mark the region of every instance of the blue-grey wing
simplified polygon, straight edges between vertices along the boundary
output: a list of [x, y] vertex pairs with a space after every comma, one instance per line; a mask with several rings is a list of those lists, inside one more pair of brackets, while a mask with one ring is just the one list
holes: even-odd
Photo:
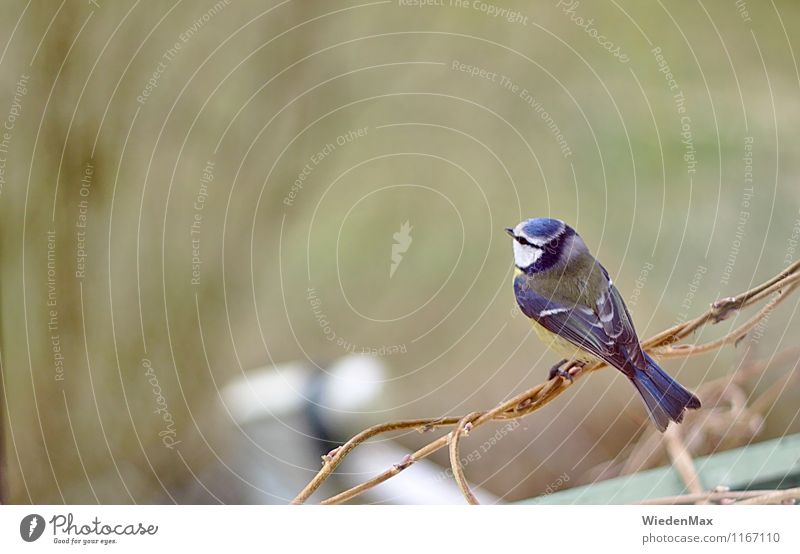
[[518, 275], [514, 282], [516, 300], [524, 314], [538, 323], [551, 332], [556, 334], [573, 344], [629, 374], [629, 361], [625, 349], [620, 349], [617, 340], [609, 336], [595, 309], [580, 304], [566, 305], [544, 297], [528, 286], [526, 275]]
[[644, 357], [632, 320], [625, 304], [619, 292], [609, 277], [604, 267], [600, 266], [608, 286], [601, 293], [596, 303], [596, 312], [606, 334], [616, 342], [619, 348], [624, 349], [631, 361], [638, 367], [646, 367], [647, 363]]

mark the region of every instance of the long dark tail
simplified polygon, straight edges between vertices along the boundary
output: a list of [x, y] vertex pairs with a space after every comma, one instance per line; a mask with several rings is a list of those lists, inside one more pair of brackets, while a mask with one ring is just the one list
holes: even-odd
[[647, 367], [642, 369], [636, 368], [631, 380], [641, 395], [647, 407], [651, 418], [659, 430], [664, 432], [670, 420], [681, 423], [686, 409], [698, 409], [701, 405], [699, 399], [692, 394], [660, 368], [646, 353]]

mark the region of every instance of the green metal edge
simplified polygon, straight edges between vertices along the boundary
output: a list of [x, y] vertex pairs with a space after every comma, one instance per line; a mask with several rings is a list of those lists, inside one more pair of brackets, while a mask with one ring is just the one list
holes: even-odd
[[[800, 433], [695, 459], [695, 464], [704, 489], [710, 489], [720, 484], [735, 490], [787, 488], [793, 486], [800, 486]], [[670, 465], [616, 478], [520, 501], [524, 504], [631, 504], [654, 498], [683, 494], [687, 492], [676, 470]]]

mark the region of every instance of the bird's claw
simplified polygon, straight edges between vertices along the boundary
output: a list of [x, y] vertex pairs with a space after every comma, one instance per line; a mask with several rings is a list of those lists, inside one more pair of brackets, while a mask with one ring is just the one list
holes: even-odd
[[569, 381], [570, 381], [570, 383], [574, 382], [574, 379], [572, 375], [569, 371], [559, 369], [554, 372], [554, 373], [551, 377], [551, 379], [557, 376]]
[[551, 380], [557, 377], [560, 377], [573, 383], [573, 376], [569, 372], [569, 368], [573, 365], [568, 363], [568, 369], [564, 371], [563, 367], [567, 361], [567, 359], [562, 360], [551, 368], [549, 374], [548, 379]]

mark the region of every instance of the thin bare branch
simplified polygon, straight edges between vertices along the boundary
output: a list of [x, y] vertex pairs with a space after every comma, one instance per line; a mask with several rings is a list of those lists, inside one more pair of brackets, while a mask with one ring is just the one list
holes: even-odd
[[768, 492], [760, 496], [758, 496], [737, 502], [737, 504], [780, 504], [790, 500], [792, 501], [800, 499], [800, 487], [795, 488]]
[[480, 415], [477, 411], [465, 416], [457, 425], [450, 435], [450, 446], [449, 450], [451, 466], [456, 483], [469, 504], [479, 504], [479, 502], [471, 490], [466, 480], [460, 460], [459, 443], [462, 436], [467, 434], [472, 426], [471, 422]]
[[310, 497], [336, 468], [347, 455], [360, 444], [377, 435], [388, 432], [412, 428], [418, 428], [422, 429], [428, 427], [432, 428], [442, 426], [452, 425], [458, 422], [460, 418], [437, 418], [433, 419], [423, 419], [399, 421], [376, 425], [365, 430], [356, 435], [343, 445], [335, 449], [323, 458], [323, 467], [298, 495], [291, 504], [302, 504]]
[[664, 433], [664, 438], [668, 454], [672, 462], [682, 479], [689, 493], [694, 494], [702, 493], [703, 489], [699, 476], [693, 462], [692, 458], [685, 445], [679, 428], [674, 425], [670, 425]]
[[[711, 502], [724, 503], [727, 501], [731, 501], [743, 499], [755, 499], [777, 492], [768, 490], [740, 491], [715, 491], [704, 492], [672, 496], [646, 500], [639, 503], [641, 505], [668, 505], [691, 504]], [[785, 491], [798, 491], [799, 489], [788, 489]]]
[[686, 357], [716, 350], [724, 346], [731, 344], [735, 344], [745, 336], [763, 320], [775, 307], [792, 293], [797, 288], [798, 284], [788, 287], [784, 293], [777, 291], [775, 296], [760, 310], [756, 314], [743, 324], [719, 339], [698, 345], [683, 344], [679, 345], [670, 345], [657, 348], [652, 351], [657, 356], [663, 358]]
[[[321, 504], [339, 504], [357, 496], [365, 491], [374, 487], [399, 473], [404, 469], [415, 462], [425, 458], [448, 444], [450, 434], [447, 434], [435, 440], [408, 456], [400, 464], [396, 464], [375, 477], [361, 484], [346, 490], [334, 496], [322, 501]], [[451, 425], [456, 423], [460, 420], [456, 419], [454, 423], [447, 423]], [[452, 418], [446, 419], [449, 422]]]

